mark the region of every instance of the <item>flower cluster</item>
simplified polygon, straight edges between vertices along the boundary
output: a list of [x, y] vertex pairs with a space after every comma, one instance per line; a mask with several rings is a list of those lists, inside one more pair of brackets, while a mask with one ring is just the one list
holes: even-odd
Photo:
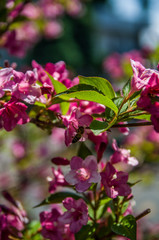
[[142, 63], [143, 65], [145, 62], [145, 57], [146, 57], [144, 53], [145, 53], [144, 49], [140, 51], [138, 50], [132, 50], [128, 52], [124, 52], [123, 54], [116, 53], [118, 52], [113, 53], [104, 59], [103, 65], [104, 71], [108, 73], [113, 79], [120, 79], [120, 80], [126, 77], [129, 77], [130, 75], [130, 71], [132, 75], [130, 64], [130, 59], [133, 59], [134, 61], [138, 61]]
[[14, 200], [13, 198], [8, 192], [4, 191], [3, 194], [4, 198], [11, 204], [11, 207], [7, 207], [7, 206], [1, 204], [0, 207], [0, 239], [8, 240], [11, 237], [9, 236], [18, 237], [22, 238], [22, 230], [24, 230], [25, 226], [28, 222], [28, 220], [26, 214], [26, 213], [19, 202]]
[[154, 128], [158, 133], [159, 131], [159, 104], [157, 100], [157, 99], [159, 95], [159, 73], [157, 70], [147, 69], [141, 64], [139, 62], [131, 61], [134, 74], [132, 80], [131, 84], [132, 86], [132, 92], [138, 91], [142, 89], [140, 98], [139, 99], [137, 103], [138, 107], [146, 111], [151, 114], [151, 120], [154, 126]]
[[[76, 235], [85, 232], [86, 238], [98, 236], [102, 235], [102, 239], [117, 232], [112, 228], [108, 234], [105, 230], [111, 223], [120, 225], [129, 220], [135, 222], [132, 228], [135, 228], [136, 220], [132, 215], [130, 201], [133, 197], [131, 193], [131, 188], [132, 184], [128, 182], [129, 176], [128, 170], [138, 165], [138, 160], [130, 155], [130, 150], [118, 147], [116, 139], [113, 140], [112, 147], [114, 151], [111, 156], [105, 156], [105, 150], [109, 144], [108, 135], [113, 127], [119, 127], [120, 131], [125, 134], [129, 133], [128, 127], [130, 120], [146, 111], [151, 114], [151, 120], [158, 132], [157, 98], [158, 96], [158, 71], [150, 69], [146, 69], [138, 62], [132, 60], [133, 76], [130, 84], [117, 96], [112, 87], [106, 79], [98, 78], [88, 78], [80, 76], [70, 80], [70, 75], [63, 61], [55, 63], [48, 63], [43, 67], [35, 61], [32, 61], [33, 70], [29, 70], [24, 73], [16, 70], [12, 67], [8, 67], [0, 69], [0, 127], [10, 132], [18, 124], [22, 125], [30, 121], [42, 129], [52, 133], [56, 139], [56, 145], [64, 144], [71, 149], [71, 160], [67, 159], [64, 152], [60, 157], [52, 157], [52, 176], [47, 177], [49, 185], [48, 190], [50, 194], [41, 204], [60, 204], [58, 205], [53, 205], [51, 211], [42, 211], [40, 214], [41, 229], [37, 229], [43, 237], [51, 240], [58, 239], [65, 240], [69, 239], [74, 240]], [[0, 217], [3, 223], [0, 227], [3, 236], [16, 236], [10, 229], [10, 217], [13, 221], [12, 227], [16, 228], [17, 236], [21, 237], [25, 224], [22, 217], [19, 213], [20, 223], [17, 219], [17, 210], [7, 209], [2, 204]], [[15, 149], [20, 149], [19, 156], [14, 150], [13, 153], [17, 160], [26, 156], [25, 149], [25, 145], [15, 142]], [[5, 197], [17, 208], [15, 201], [9, 195], [5, 194]], [[39, 151], [41, 155], [46, 155], [47, 150], [43, 147]], [[63, 212], [60, 208], [62, 202], [66, 211]], [[104, 229], [104, 233], [99, 233], [102, 226]], [[58, 151], [60, 146], [55, 146]], [[137, 99], [135, 91], [139, 95]], [[84, 142], [88, 139], [88, 145]], [[73, 143], [75, 147], [70, 147]], [[79, 145], [78, 150], [75, 146]], [[125, 170], [121, 169], [124, 165]], [[131, 164], [131, 168], [127, 166]]]
[[[7, 16], [8, 26], [12, 25], [12, 23], [17, 22], [18, 26], [11, 29], [9, 31], [4, 22], [0, 22], [2, 29], [3, 36], [0, 42], [0, 46], [8, 49], [9, 53], [18, 57], [24, 57], [29, 49], [33, 47], [39, 40], [43, 35], [47, 39], [53, 39], [57, 38], [61, 35], [63, 30], [62, 25], [60, 19], [64, 14], [68, 14], [72, 16], [79, 16], [83, 11], [83, 3], [79, 0], [67, 0], [63, 1], [45, 0], [39, 0], [33, 3], [25, 1], [17, 4], [15, 1], [10, 1], [8, 0], [5, 7], [5, 11], [9, 14]], [[23, 21], [18, 21], [18, 17], [23, 19]], [[3, 28], [5, 29], [6, 26], [6, 30], [3, 34]], [[0, 28], [0, 34], [1, 32], [1, 27]]]

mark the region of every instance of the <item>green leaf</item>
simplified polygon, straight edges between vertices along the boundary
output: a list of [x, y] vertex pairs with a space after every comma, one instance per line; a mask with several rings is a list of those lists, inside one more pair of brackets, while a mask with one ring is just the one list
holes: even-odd
[[[50, 74], [46, 72], [53, 85], [56, 92], [56, 94], [58, 94], [62, 92], [67, 90], [67, 87], [65, 85], [58, 81], [53, 78]], [[61, 104], [60, 102], [60, 106], [62, 114], [64, 115], [68, 112], [70, 104], [71, 103], [66, 102], [62, 102]]]
[[135, 116], [132, 118], [137, 119], [144, 120], [151, 121], [151, 115], [149, 114], [143, 114], [139, 116]]
[[105, 214], [107, 209], [109, 205], [109, 202], [113, 199], [109, 198], [105, 198], [105, 199], [100, 200], [99, 208], [97, 210], [97, 219], [99, 219]]
[[78, 76], [80, 81], [80, 84], [87, 84], [95, 87], [103, 93], [103, 94], [111, 99], [115, 97], [115, 93], [112, 87], [112, 86], [109, 81], [103, 78], [99, 77], [90, 77]]
[[41, 202], [41, 203], [35, 206], [34, 208], [49, 204], [61, 203], [65, 198], [70, 197], [71, 197], [77, 200], [81, 198], [82, 198], [86, 201], [87, 201], [84, 197], [76, 193], [72, 192], [58, 192], [53, 194], [52, 194]]
[[124, 214], [127, 209], [129, 205], [129, 201], [125, 202], [124, 202], [122, 206], [121, 213], [122, 214]]
[[34, 104], [34, 106], [38, 106], [41, 107], [46, 108], [46, 104], [36, 101]]
[[78, 150], [78, 154], [77, 155], [83, 159], [84, 159], [88, 156], [93, 154], [92, 153], [90, 149], [89, 149], [83, 141], [82, 143], [81, 141], [80, 146]]
[[131, 79], [129, 79], [124, 86], [122, 90], [123, 96], [124, 94], [124, 97], [128, 96], [129, 93], [131, 89]]
[[23, 239], [26, 240], [30, 240], [28, 239], [33, 240], [41, 240], [44, 238], [38, 233], [41, 228], [41, 225], [39, 221], [35, 221], [35, 220], [33, 221], [27, 225], [25, 230], [24, 233]]
[[90, 126], [90, 128], [95, 135], [98, 135], [106, 130], [108, 126], [108, 123], [106, 122], [96, 121], [98, 120], [93, 120]]
[[95, 239], [91, 237], [93, 233], [95, 230], [91, 224], [92, 223], [88, 224], [87, 225], [82, 227], [80, 231], [75, 234], [75, 240], [86, 240], [90, 239], [93, 240]]
[[136, 222], [135, 218], [131, 215], [126, 215], [128, 216], [124, 217], [120, 223], [113, 223], [112, 227], [112, 231], [119, 235], [121, 235], [128, 238], [132, 240], [136, 240]]
[[110, 108], [111, 109], [116, 113], [118, 112], [118, 109], [111, 99], [99, 92], [95, 87], [83, 84], [79, 85], [77, 85], [71, 88], [66, 91], [56, 95], [55, 97], [57, 97], [61, 98], [65, 100], [69, 100], [70, 98], [74, 98], [76, 99], [90, 101], [99, 103], [105, 106]]

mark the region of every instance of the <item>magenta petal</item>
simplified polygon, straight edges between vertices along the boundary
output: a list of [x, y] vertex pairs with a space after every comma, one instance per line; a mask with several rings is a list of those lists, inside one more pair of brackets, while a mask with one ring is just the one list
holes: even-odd
[[65, 179], [69, 184], [74, 185], [78, 183], [78, 180], [76, 176], [76, 172], [74, 171], [70, 171], [65, 177]]
[[76, 222], [72, 222], [70, 225], [70, 230], [72, 233], [76, 233], [82, 228], [82, 224], [78, 221], [74, 221]]
[[84, 168], [88, 168], [90, 171], [97, 170], [97, 161], [95, 157], [96, 156], [89, 155], [91, 156], [87, 156], [85, 160], [83, 162], [83, 166]]
[[115, 190], [118, 191], [118, 195], [121, 196], [127, 196], [131, 193], [131, 189], [129, 185], [127, 184], [122, 184], [119, 186], [115, 187]]
[[90, 176], [89, 182], [97, 183], [101, 181], [101, 177], [99, 173], [95, 171], [91, 174], [91, 178]]
[[79, 157], [75, 156], [76, 157], [72, 157], [70, 164], [72, 170], [76, 170], [82, 167], [83, 161], [83, 159]]
[[71, 210], [72, 208], [76, 208], [75, 200], [73, 198], [69, 197], [68, 197], [64, 199], [63, 202], [64, 207], [68, 210]]
[[79, 192], [83, 192], [87, 190], [91, 185], [92, 184], [87, 182], [89, 181], [82, 181], [84, 182], [79, 182], [79, 183], [75, 185], [77, 191]]
[[109, 178], [113, 176], [116, 172], [115, 168], [108, 162], [106, 166], [105, 172], [108, 177], [109, 175]]
[[89, 126], [93, 120], [93, 117], [87, 114], [86, 114], [82, 116], [78, 119], [78, 121], [80, 126], [85, 126], [89, 127]]
[[61, 216], [58, 218], [59, 221], [64, 224], [69, 224], [70, 223], [72, 219], [71, 220], [72, 216], [72, 213], [67, 211], [68, 212], [66, 212]]

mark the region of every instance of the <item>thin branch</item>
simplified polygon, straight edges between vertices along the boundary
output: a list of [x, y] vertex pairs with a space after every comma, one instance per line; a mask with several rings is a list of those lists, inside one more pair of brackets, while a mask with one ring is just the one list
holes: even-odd
[[111, 127], [111, 128], [115, 128], [130, 127], [135, 127], [144, 126], [148, 126], [153, 125], [152, 122], [137, 122], [139, 123], [134, 123], [120, 124], [116, 124]]

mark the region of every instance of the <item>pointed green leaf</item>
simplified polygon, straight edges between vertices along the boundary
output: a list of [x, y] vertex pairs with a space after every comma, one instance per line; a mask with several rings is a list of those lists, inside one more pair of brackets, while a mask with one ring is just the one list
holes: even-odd
[[131, 89], [131, 79], [129, 79], [124, 86], [122, 90], [123, 96], [124, 94], [124, 97], [128, 96], [129, 93]]
[[76, 193], [72, 192], [68, 192], [64, 191], [66, 192], [59, 192], [52, 194], [41, 202], [41, 203], [35, 206], [34, 208], [49, 204], [60, 203], [67, 197], [71, 197], [77, 200], [81, 198], [83, 198], [86, 202], [86, 199], [82, 196]]
[[77, 155], [83, 159], [84, 159], [88, 156], [93, 154], [92, 153], [90, 149], [89, 149], [83, 141], [82, 143], [81, 141], [80, 146], [78, 150], [78, 154]]
[[79, 78], [80, 84], [87, 84], [95, 87], [100, 90], [103, 94], [111, 99], [115, 97], [115, 93], [110, 82], [107, 80], [103, 78], [99, 77], [90, 77], [78, 76]]
[[101, 133], [105, 131], [108, 126], [108, 123], [107, 122], [103, 122], [95, 120], [93, 120], [90, 126], [90, 128], [95, 135], [99, 135]]
[[[67, 90], [67, 87], [65, 85], [58, 81], [53, 78], [50, 74], [46, 72], [52, 83], [57, 94], [61, 93], [62, 92]], [[60, 103], [60, 106], [62, 114], [64, 115], [68, 112], [70, 104], [67, 102], [64, 102]]]
[[126, 215], [128, 216], [124, 217], [120, 223], [113, 223], [112, 227], [112, 231], [119, 235], [121, 235], [128, 238], [132, 240], [136, 240], [136, 222], [135, 218], [131, 215]]
[[76, 99], [89, 101], [96, 102], [110, 108], [111, 109], [116, 113], [118, 112], [118, 109], [111, 99], [99, 92], [95, 87], [83, 84], [79, 85], [77, 85], [71, 88], [66, 91], [56, 95], [55, 97], [61, 98], [65, 100], [69, 100], [70, 98], [74, 98]]

